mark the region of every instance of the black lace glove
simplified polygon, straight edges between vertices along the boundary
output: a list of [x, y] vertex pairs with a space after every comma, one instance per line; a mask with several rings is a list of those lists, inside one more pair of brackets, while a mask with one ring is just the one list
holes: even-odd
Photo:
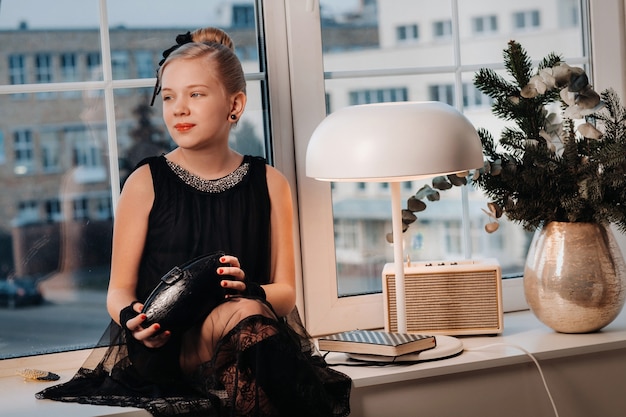
[[261, 299], [266, 301], [266, 294], [263, 288], [258, 283], [252, 282], [246, 282], [246, 287], [244, 291], [243, 290], [243, 295]]
[[120, 326], [124, 329], [128, 331], [130, 331], [130, 329], [128, 329], [127, 324], [128, 320], [135, 318], [139, 313], [135, 311], [133, 307], [137, 303], [139, 303], [139, 301], [135, 300], [128, 306], [123, 308], [120, 312], [119, 317], [120, 322]]

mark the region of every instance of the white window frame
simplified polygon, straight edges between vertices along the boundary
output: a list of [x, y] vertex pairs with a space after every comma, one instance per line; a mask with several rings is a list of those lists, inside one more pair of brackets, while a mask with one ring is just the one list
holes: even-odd
[[[308, 0], [283, 0], [286, 11], [288, 63], [290, 84], [292, 117], [296, 164], [298, 211], [301, 240], [301, 252], [306, 326], [311, 334], [317, 335], [354, 328], [374, 328], [383, 326], [383, 302], [381, 294], [337, 298], [337, 288], [331, 193], [331, 185], [305, 176], [305, 158], [308, 141], [317, 124], [325, 117], [325, 99], [321, 37], [317, 2]], [[609, 62], [613, 64], [593, 66], [592, 77], [597, 88], [613, 86], [625, 97], [626, 75], [625, 67], [626, 45], [622, 37], [615, 37], [612, 33], [623, 33], [624, 7], [623, 0], [590, 0], [590, 17], [592, 37], [592, 62]], [[505, 281], [504, 303], [514, 309], [523, 304], [521, 279]], [[507, 286], [512, 286], [517, 299], [508, 300]], [[268, 38], [268, 57], [272, 63], [272, 44]], [[615, 42], [622, 42], [618, 51], [620, 60], [615, 57]]]

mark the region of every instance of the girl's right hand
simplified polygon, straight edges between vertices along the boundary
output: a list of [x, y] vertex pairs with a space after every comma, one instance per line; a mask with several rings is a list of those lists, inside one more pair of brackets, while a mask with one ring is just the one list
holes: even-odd
[[157, 348], [163, 346], [169, 339], [171, 335], [171, 331], [166, 330], [160, 333], [161, 326], [157, 323], [154, 323], [145, 329], [141, 324], [146, 320], [147, 316], [140, 311], [143, 309], [143, 304], [139, 303], [135, 303], [132, 308], [139, 314], [126, 322], [126, 326], [131, 332], [134, 338], [142, 342], [147, 348]]

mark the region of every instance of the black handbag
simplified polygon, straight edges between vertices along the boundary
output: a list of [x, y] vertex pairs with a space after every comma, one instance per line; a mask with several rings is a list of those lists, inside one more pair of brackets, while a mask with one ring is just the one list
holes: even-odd
[[220, 286], [220, 281], [226, 278], [217, 274], [217, 269], [221, 266], [229, 266], [218, 261], [225, 254], [221, 251], [195, 258], [179, 266], [173, 268], [161, 278], [159, 283], [145, 301], [142, 313], [146, 314], [147, 318], [142, 324], [145, 328], [154, 323], [159, 323], [161, 331], [181, 332], [186, 330], [204, 318], [218, 305], [224, 300], [229, 291]]

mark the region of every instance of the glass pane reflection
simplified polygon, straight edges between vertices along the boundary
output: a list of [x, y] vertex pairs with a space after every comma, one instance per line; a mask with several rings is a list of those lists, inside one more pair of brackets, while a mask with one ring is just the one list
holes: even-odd
[[[97, 341], [107, 320], [104, 295], [108, 283], [112, 224], [112, 212], [107, 138], [102, 99], [98, 95], [86, 94], [70, 98], [52, 91], [42, 99], [41, 93], [23, 94], [18, 100], [8, 95], [0, 95], [0, 114], [7, 144], [12, 151], [1, 166], [3, 197], [0, 201], [0, 239], [3, 249], [0, 253], [0, 306], [8, 308], [0, 308], [0, 357], [20, 355], [26, 352], [53, 351], [69, 346], [92, 345]], [[59, 111], [59, 100], [64, 100], [63, 108]]]
[[[473, 86], [473, 76], [478, 67], [491, 65], [502, 69], [502, 51], [510, 39], [516, 39], [526, 47], [532, 59], [539, 60], [552, 51], [584, 63], [583, 35], [579, 0], [533, 0], [524, 3], [523, 7], [496, 0], [434, 1], [423, 0], [321, 1], [321, 7], [327, 113], [345, 106], [388, 101], [432, 100], [444, 102], [461, 109], [475, 126], [489, 129], [496, 139], [506, 123], [491, 114], [491, 101]], [[463, 224], [462, 190], [456, 187], [441, 193], [441, 200], [429, 204], [427, 209], [416, 214], [418, 219], [403, 236], [404, 253], [413, 261], [459, 260], [466, 256], [465, 241], [469, 242], [472, 259], [495, 257], [499, 260], [504, 275], [521, 275], [531, 234], [502, 218], [498, 233], [488, 235], [483, 229], [489, 219], [482, 211], [488, 202], [481, 191], [468, 186], [469, 239], [465, 239], [465, 228]], [[392, 251], [384, 236], [391, 231], [390, 191], [378, 183], [340, 184], [333, 184], [333, 202], [337, 267], [338, 297], [381, 291], [381, 274], [384, 263], [393, 261]], [[423, 184], [403, 184], [403, 205]], [[454, 34], [458, 34], [459, 48], [456, 52]], [[437, 144], [433, 144], [433, 152], [437, 152]], [[452, 5], [458, 9], [455, 17]]]
[[[101, 51], [99, 0], [67, 0], [52, 2], [33, 0], [2, 0], [0, 10], [0, 84], [5, 90], [0, 90], [0, 234], [0, 359], [96, 345], [109, 319], [105, 304], [109, 273], [112, 231], [112, 181], [123, 181], [139, 159], [168, 151], [173, 145], [163, 124], [159, 99], [154, 107], [149, 107], [153, 79], [162, 51], [173, 44], [177, 34], [209, 25], [221, 26], [232, 36], [246, 73], [257, 73], [261, 70], [255, 2], [237, 3], [201, 0], [132, 0], [107, 0], [110, 51]], [[265, 156], [268, 142], [267, 84], [262, 80], [265, 74], [255, 74], [248, 83], [248, 109], [232, 134], [233, 146], [241, 152]], [[108, 141], [111, 134], [105, 107], [105, 89], [112, 89], [120, 172], [112, 175]], [[113, 85], [103, 83], [107, 53], [110, 52]]]

